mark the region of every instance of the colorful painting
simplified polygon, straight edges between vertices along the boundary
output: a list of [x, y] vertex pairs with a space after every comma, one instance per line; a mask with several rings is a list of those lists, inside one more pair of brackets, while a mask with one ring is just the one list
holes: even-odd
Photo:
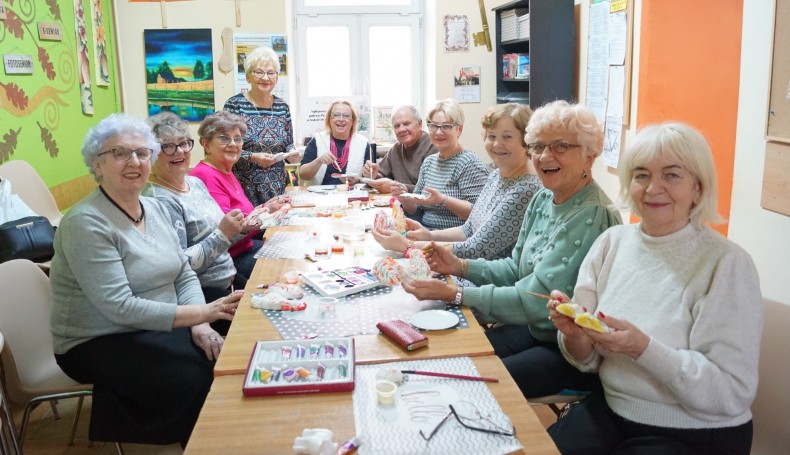
[[214, 112], [214, 92], [211, 29], [166, 29], [162, 30], [144, 30], [146, 78], [149, 116], [165, 110], [172, 111], [184, 120], [198, 122]]
[[84, 10], [82, 0], [74, 0], [75, 22], [75, 27], [77, 47], [77, 59], [79, 74], [80, 98], [83, 114], [90, 115], [94, 114], [90, 69], [89, 54]]
[[109, 86], [110, 82], [110, 78], [108, 58], [106, 46], [107, 46], [106, 37], [106, 29], [103, 16], [103, 0], [91, 0], [93, 29], [94, 53], [95, 63], [94, 61], [96, 81], [97, 85], [102, 86]]

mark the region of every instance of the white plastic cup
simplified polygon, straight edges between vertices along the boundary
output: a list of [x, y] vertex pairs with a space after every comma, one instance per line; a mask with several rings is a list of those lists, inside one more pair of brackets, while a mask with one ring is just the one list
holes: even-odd
[[395, 400], [395, 395], [397, 391], [397, 385], [391, 381], [385, 380], [378, 380], [375, 385], [376, 389], [377, 398], [379, 403], [385, 405], [393, 404]]
[[336, 306], [338, 302], [338, 298], [327, 297], [323, 297], [318, 299], [318, 310], [320, 317], [329, 319], [336, 317]]

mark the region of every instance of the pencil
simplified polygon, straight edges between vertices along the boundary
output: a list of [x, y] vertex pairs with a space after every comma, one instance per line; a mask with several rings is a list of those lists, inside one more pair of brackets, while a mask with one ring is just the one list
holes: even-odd
[[527, 291], [521, 291], [524, 292], [526, 294], [534, 296], [548, 300], [550, 300], [554, 299], [554, 298], [548, 295], [538, 293]]
[[499, 379], [495, 378], [483, 377], [461, 375], [446, 373], [437, 372], [433, 372], [414, 370], [401, 370], [401, 373], [406, 374], [410, 374], [430, 376], [440, 377], [454, 379], [477, 381], [488, 382], [499, 382]]

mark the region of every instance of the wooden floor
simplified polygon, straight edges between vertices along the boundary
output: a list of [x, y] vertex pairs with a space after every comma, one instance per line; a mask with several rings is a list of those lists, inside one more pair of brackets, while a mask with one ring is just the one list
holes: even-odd
[[[77, 399], [64, 400], [59, 403], [58, 408], [61, 418], [56, 421], [50, 407], [45, 404], [38, 407], [32, 415], [23, 449], [25, 454], [42, 455], [111, 455], [116, 453], [115, 445], [111, 443], [96, 442], [89, 448], [87, 438], [90, 413], [91, 398], [87, 397], [84, 402], [82, 414], [73, 446], [67, 446], [70, 429], [76, 408]], [[181, 455], [183, 452], [179, 444], [163, 446], [128, 444], [122, 444], [125, 455]], [[555, 414], [546, 406], [537, 406], [533, 408], [543, 424], [547, 427], [556, 421]], [[21, 424], [22, 414], [21, 410], [16, 410], [14, 416], [16, 425]], [[294, 438], [302, 431], [294, 428]]]

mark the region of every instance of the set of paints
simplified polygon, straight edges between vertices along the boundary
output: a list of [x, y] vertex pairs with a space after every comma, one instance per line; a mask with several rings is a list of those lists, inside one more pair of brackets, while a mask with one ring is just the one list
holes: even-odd
[[327, 338], [300, 341], [294, 340], [270, 341], [257, 341], [250, 359], [243, 388], [244, 396], [256, 396], [299, 393], [312, 393], [354, 390], [354, 374], [355, 358], [353, 338]]

